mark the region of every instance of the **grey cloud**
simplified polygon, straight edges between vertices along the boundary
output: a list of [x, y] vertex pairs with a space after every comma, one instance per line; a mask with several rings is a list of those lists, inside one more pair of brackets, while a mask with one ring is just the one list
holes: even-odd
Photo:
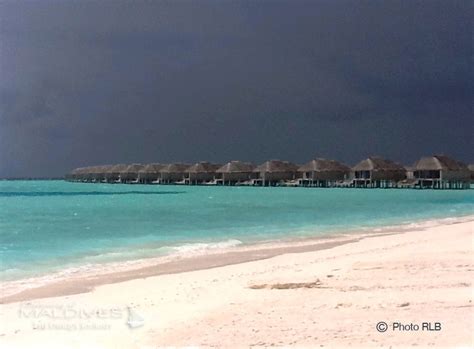
[[0, 176], [59, 175], [73, 167], [87, 164], [141, 161], [194, 161], [204, 159], [219, 161], [238, 158], [258, 162], [270, 158], [285, 158], [300, 162], [317, 155], [338, 158], [349, 163], [355, 163], [360, 157], [375, 153], [409, 163], [419, 156], [433, 152], [446, 152], [467, 162], [472, 161], [472, 105], [473, 85], [471, 23], [472, 5], [467, 1], [320, 1], [225, 2], [209, 1], [150, 2], [146, 1], [43, 1], [39, 2], [5, 1], [0, 3]]

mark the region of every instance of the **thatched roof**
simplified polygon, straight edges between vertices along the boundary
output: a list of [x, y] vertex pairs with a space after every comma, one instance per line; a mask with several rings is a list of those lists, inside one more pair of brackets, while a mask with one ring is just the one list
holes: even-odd
[[384, 159], [380, 157], [374, 157], [370, 157], [360, 162], [351, 169], [357, 171], [405, 171], [405, 168], [401, 165], [390, 160]]
[[351, 168], [339, 162], [334, 160], [330, 160], [322, 158], [317, 158], [305, 164], [298, 168], [298, 172], [329, 172], [329, 171], [333, 172], [337, 171], [344, 172], [349, 172]]
[[85, 174], [88, 175], [94, 173], [96, 166], [87, 166], [89, 167], [85, 167], [82, 171], [81, 174]]
[[107, 172], [111, 167], [111, 165], [101, 165], [99, 166], [94, 166], [89, 169], [89, 173], [96, 174], [102, 174]]
[[151, 163], [153, 164], [148, 164], [143, 166], [143, 168], [139, 170], [139, 173], [151, 173], [151, 174], [160, 172], [162, 168], [163, 168], [167, 165], [156, 163]]
[[199, 162], [191, 166], [186, 169], [186, 172], [191, 173], [212, 173], [216, 172], [217, 169], [221, 167], [222, 166], [218, 164], [214, 164], [209, 162], [203, 161], [204, 162]]
[[464, 164], [456, 160], [444, 155], [435, 155], [427, 157], [423, 157], [416, 162], [413, 166], [415, 170], [443, 170], [458, 171], [467, 170], [467, 166]]
[[88, 174], [92, 174], [100, 172], [99, 171], [99, 166], [89, 166], [87, 172]]
[[239, 161], [231, 161], [216, 170], [217, 173], [245, 173], [252, 172], [256, 168], [255, 167], [252, 163]]
[[106, 172], [107, 173], [120, 173], [124, 171], [129, 165], [123, 164], [118, 164], [110, 166]]
[[93, 172], [94, 167], [92, 166], [87, 166], [89, 167], [85, 167], [82, 172], [83, 173], [91, 173], [92, 170]]
[[294, 164], [287, 161], [273, 160], [269, 160], [271, 161], [267, 161], [255, 168], [253, 172], [265, 172], [269, 173], [276, 172], [296, 172], [298, 168], [298, 166]]
[[182, 173], [186, 172], [186, 169], [189, 168], [190, 165], [189, 164], [177, 163], [173, 163], [171, 164], [166, 165], [159, 171], [162, 173]]
[[70, 174], [73, 175], [77, 175], [85, 173], [86, 170], [87, 172], [87, 167], [79, 167], [81, 168], [76, 168], [71, 171]]
[[128, 174], [138, 174], [138, 173], [142, 168], [143, 170], [144, 165], [140, 164], [130, 164], [132, 165], [128, 165], [125, 169], [120, 172], [124, 174], [130, 173]]

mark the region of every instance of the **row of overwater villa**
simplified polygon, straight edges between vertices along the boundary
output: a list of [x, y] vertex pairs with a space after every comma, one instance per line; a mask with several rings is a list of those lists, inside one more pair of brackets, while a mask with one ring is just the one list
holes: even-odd
[[468, 165], [444, 155], [435, 155], [421, 158], [411, 167], [407, 167], [392, 161], [378, 157], [370, 157], [361, 161], [352, 168], [338, 161], [318, 158], [303, 165], [297, 165], [287, 161], [275, 160], [267, 161], [257, 167], [251, 163], [239, 161], [232, 161], [224, 165], [207, 162], [199, 162], [193, 165], [181, 163], [163, 164], [156, 163], [150, 164], [128, 164], [106, 165], [77, 168], [66, 176], [66, 180], [81, 182], [103, 183], [209, 185], [276, 186], [380, 188], [422, 188], [445, 189], [468, 189], [473, 180], [474, 166]]

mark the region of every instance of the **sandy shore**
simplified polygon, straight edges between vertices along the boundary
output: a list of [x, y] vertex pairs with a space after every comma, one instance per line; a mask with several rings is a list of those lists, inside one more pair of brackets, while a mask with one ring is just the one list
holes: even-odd
[[[194, 262], [194, 269], [209, 268], [162, 275], [148, 274], [134, 276], [143, 278], [125, 281], [111, 279], [112, 284], [85, 285], [83, 289], [91, 291], [79, 294], [65, 290], [56, 290], [57, 294], [69, 294], [57, 297], [52, 288], [42, 290], [43, 294], [25, 294], [17, 299], [3, 297], [5, 304], [0, 305], [0, 347], [11, 348], [153, 348], [163, 346], [245, 347], [254, 346], [345, 347], [407, 347], [473, 347], [473, 293], [472, 282], [474, 273], [473, 220], [465, 222], [441, 225], [421, 230], [352, 239], [315, 248], [283, 251], [257, 260], [216, 264], [199, 266]], [[389, 328], [383, 333], [376, 331], [376, 323], [385, 321]], [[403, 324], [405, 330], [393, 329], [396, 322]]]

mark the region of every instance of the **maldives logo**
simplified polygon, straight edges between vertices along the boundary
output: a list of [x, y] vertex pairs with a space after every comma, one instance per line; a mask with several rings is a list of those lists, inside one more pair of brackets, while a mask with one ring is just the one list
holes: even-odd
[[95, 330], [110, 330], [114, 324], [118, 324], [117, 320], [126, 320], [125, 324], [131, 329], [142, 327], [145, 321], [132, 307], [114, 307], [110, 308], [102, 307], [88, 307], [81, 305], [72, 304], [62, 305], [34, 305], [29, 304], [25, 305], [21, 305], [18, 311], [18, 316], [23, 319], [27, 319], [32, 321], [32, 328], [40, 330]]

